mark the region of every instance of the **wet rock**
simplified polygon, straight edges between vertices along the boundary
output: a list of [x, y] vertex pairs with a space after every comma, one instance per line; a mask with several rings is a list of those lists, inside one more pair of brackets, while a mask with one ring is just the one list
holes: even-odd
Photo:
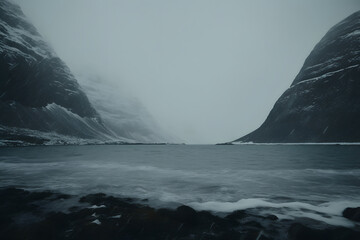
[[241, 238], [239, 239], [246, 240], [269, 240], [269, 238], [265, 236], [262, 230], [258, 230], [251, 229], [250, 231], [249, 229], [246, 233], [242, 234]]
[[90, 194], [80, 198], [79, 202], [85, 202], [93, 204], [100, 205], [104, 202], [104, 198], [106, 197], [106, 194], [102, 193], [99, 193], [95, 194]]
[[246, 211], [242, 210], [238, 210], [233, 212], [227, 216], [226, 217], [226, 218], [234, 220], [240, 220], [245, 218], [249, 216], [249, 215]]
[[279, 219], [277, 216], [273, 215], [269, 215], [264, 218], [274, 221], [280, 220]]
[[[48, 202], [52, 206], [68, 196], [49, 192], [31, 192], [15, 189], [0, 190], [0, 239], [32, 239], [36, 240], [49, 239], [90, 240], [95, 239], [110, 240], [114, 239], [161, 240], [171, 239], [186, 240], [258, 240], [281, 239], [323, 239], [332, 240], [336, 239], [355, 240], [360, 239], [359, 232], [353, 229], [339, 228], [313, 229], [298, 223], [290, 225], [294, 222], [275, 221], [275, 216], [260, 216], [244, 211], [236, 211], [223, 218], [206, 211], [197, 211], [187, 206], [181, 206], [176, 209], [154, 209], [131, 199], [117, 198], [101, 194], [92, 194], [79, 198], [82, 205], [70, 208], [70, 211], [62, 212], [53, 211], [47, 212], [40, 211]], [[34, 220], [26, 221], [32, 217], [38, 217]], [[19, 217], [22, 217], [23, 221], [18, 221]]]
[[241, 225], [246, 226], [252, 228], [259, 229], [263, 229], [263, 226], [261, 225], [262, 224], [256, 221], [248, 221], [250, 222], [245, 222]]
[[347, 208], [342, 212], [344, 213], [342, 213], [344, 217], [353, 221], [355, 221], [360, 222], [360, 207], [356, 207], [358, 208]]
[[187, 206], [181, 206], [177, 208], [175, 212], [176, 219], [182, 222], [184, 222], [188, 224], [196, 224], [197, 220], [197, 212], [193, 209]]
[[360, 232], [351, 229], [340, 227], [328, 229], [316, 229], [310, 228], [299, 223], [294, 223], [296, 224], [292, 224], [288, 232], [288, 234], [289, 240], [304, 240], [302, 239], [311, 240], [340, 240], [338, 239], [345, 240], [356, 240], [360, 239]]

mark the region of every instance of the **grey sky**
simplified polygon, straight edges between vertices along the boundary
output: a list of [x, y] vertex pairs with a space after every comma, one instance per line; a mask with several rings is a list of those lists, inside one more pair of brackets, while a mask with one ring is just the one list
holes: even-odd
[[163, 129], [189, 143], [215, 143], [233, 140], [255, 129], [263, 122], [277, 99], [291, 83], [314, 46], [332, 26], [355, 11], [360, 10], [360, 1], [356, 0], [219, 0], [141, 0], [16, 0], [37, 28], [74, 72], [91, 71], [104, 77], [104, 85], [108, 81], [116, 81], [121, 87], [140, 100]]

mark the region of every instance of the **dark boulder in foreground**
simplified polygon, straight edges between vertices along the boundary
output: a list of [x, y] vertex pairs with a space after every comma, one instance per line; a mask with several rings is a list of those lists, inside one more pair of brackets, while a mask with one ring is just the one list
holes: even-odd
[[117, 198], [100, 193], [84, 196], [79, 199], [73, 196], [48, 192], [30, 192], [13, 188], [0, 190], [0, 238], [4, 240], [17, 239], [34, 239], [38, 240], [47, 239], [83, 239], [90, 240], [95, 239], [164, 240], [168, 239], [189, 240], [236, 240], [305, 239], [334, 239], [351, 240], [360, 239], [360, 231], [353, 229], [326, 226], [321, 229], [311, 229], [300, 222], [285, 220], [281, 221], [275, 216], [258, 216], [246, 211], [236, 211], [222, 218], [206, 211], [197, 211], [187, 206], [181, 206], [175, 209], [156, 209], [143, 204], [145, 202], [134, 199]]
[[325, 230], [314, 229], [307, 227], [299, 223], [295, 223], [290, 227], [289, 231], [288, 236], [290, 240], [340, 240], [344, 239], [353, 240], [358, 240], [360, 236], [359, 233], [347, 228], [331, 228], [324, 231]]
[[351, 219], [349, 220], [360, 222], [360, 207], [356, 208], [346, 208], [343, 212], [343, 216], [346, 218]]
[[277, 101], [264, 123], [255, 131], [235, 141], [236, 142], [272, 143], [339, 142], [360, 142], [360, 23], [360, 10], [331, 28], [328, 32], [316, 46], [306, 60], [302, 68], [292, 84]]

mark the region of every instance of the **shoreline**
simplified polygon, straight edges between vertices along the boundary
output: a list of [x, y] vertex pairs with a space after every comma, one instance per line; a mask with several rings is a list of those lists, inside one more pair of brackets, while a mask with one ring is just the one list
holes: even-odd
[[124, 142], [120, 143], [115, 142], [91, 143], [70, 143], [48, 144], [11, 144], [5, 143], [0, 141], [0, 149], [13, 148], [23, 148], [46, 147], [75, 147], [98, 146], [217, 146], [215, 147], [222, 146], [298, 146], [313, 147], [317, 146], [346, 147], [359, 147], [360, 143], [345, 143], [347, 142], [341, 143], [342, 142], [336, 143], [228, 143], [206, 144], [196, 144], [174, 143], [128, 143]]
[[360, 146], [360, 142], [227, 142], [225, 143], [219, 143], [214, 145], [240, 145], [246, 145], [265, 146]]
[[[353, 228], [331, 226], [311, 219], [303, 218], [291, 220], [280, 220], [274, 215], [254, 215], [250, 210], [237, 210], [223, 216], [216, 215], [209, 211], [197, 211], [190, 207], [183, 205], [175, 209], [161, 208], [156, 209], [148, 205], [147, 199], [119, 198], [99, 193], [82, 196], [76, 196], [46, 191], [30, 191], [14, 188], [0, 188], [0, 235], [2, 239], [121, 239], [218, 239], [247, 239], [251, 240], [288, 239], [292, 240], [303, 239], [360, 239], [360, 228], [358, 224]], [[343, 213], [344, 217], [354, 221], [360, 221], [360, 208], [354, 209], [346, 208]]]

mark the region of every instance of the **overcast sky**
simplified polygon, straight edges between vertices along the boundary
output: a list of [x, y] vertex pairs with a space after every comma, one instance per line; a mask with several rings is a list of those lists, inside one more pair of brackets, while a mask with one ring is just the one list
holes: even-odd
[[315, 45], [332, 26], [355, 11], [360, 10], [360, 0], [198, 0], [22, 0], [16, 0], [39, 31], [74, 72], [80, 73], [90, 71], [104, 78], [104, 85], [108, 81], [115, 82], [141, 102], [164, 130], [178, 137], [187, 143], [216, 143], [234, 140], [256, 129], [265, 119], [275, 102], [291, 83], [300, 69], [305, 59]]

